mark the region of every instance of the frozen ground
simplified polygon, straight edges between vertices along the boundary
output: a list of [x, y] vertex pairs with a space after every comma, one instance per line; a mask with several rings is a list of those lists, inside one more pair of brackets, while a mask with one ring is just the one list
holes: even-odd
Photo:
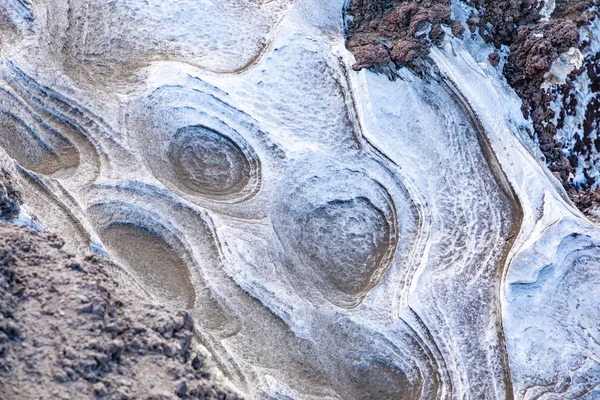
[[47, 228], [64, 236], [70, 249], [96, 248], [124, 266], [130, 287], [171, 307], [191, 309], [201, 334], [199, 338], [223, 371], [250, 398], [291, 399], [599, 398], [599, 231], [571, 205], [557, 180], [546, 169], [528, 141], [517, 98], [486, 60], [491, 50], [479, 42], [446, 37], [443, 47], [432, 50], [429, 71], [421, 77], [405, 68], [394, 81], [369, 71], [352, 72], [353, 57], [345, 50], [341, 0], [221, 1], [41, 1], [34, 4], [11, 0], [7, 15], [16, 21], [1, 48], [0, 137], [4, 160], [12, 159], [23, 186], [24, 209]]

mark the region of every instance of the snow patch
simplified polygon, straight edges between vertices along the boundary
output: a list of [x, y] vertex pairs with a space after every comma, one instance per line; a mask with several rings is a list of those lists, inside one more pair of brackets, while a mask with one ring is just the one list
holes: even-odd
[[571, 47], [568, 51], [560, 55], [558, 59], [554, 61], [549, 71], [544, 75], [545, 81], [542, 85], [542, 89], [546, 89], [550, 87], [550, 85], [557, 84], [565, 84], [567, 76], [574, 70], [582, 67], [584, 57], [578, 48]]

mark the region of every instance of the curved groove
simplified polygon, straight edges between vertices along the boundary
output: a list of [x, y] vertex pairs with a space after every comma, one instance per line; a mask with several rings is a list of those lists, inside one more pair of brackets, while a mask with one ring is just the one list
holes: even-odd
[[272, 47], [272, 44], [276, 33], [285, 17], [286, 12], [283, 12], [280, 18], [277, 22], [273, 24], [270, 30], [263, 38], [261, 45], [259, 49], [253, 57], [244, 65], [234, 70], [228, 71], [216, 71], [199, 67], [209, 72], [223, 74], [238, 75], [243, 73], [249, 70], [254, 66], [260, 63]]
[[[76, 173], [82, 174], [84, 182], [90, 182], [96, 179], [99, 173], [101, 162], [98, 155], [97, 148], [89, 136], [82, 132], [81, 128], [60, 114], [48, 109], [42, 101], [31, 93], [27, 91], [25, 87], [18, 83], [18, 77], [10, 74], [3, 68], [3, 76], [10, 86], [23, 100], [18, 99], [15, 95], [6, 90], [2, 90], [4, 102], [10, 100], [13, 104], [9, 109], [21, 112], [26, 111], [28, 116], [46, 137], [52, 136], [59, 137], [70, 145], [72, 155], [66, 158], [73, 161], [67, 164], [72, 172], [59, 174], [59, 177], [66, 177]], [[47, 162], [42, 162], [42, 170], [37, 171], [48, 174], [57, 171], [48, 170]], [[65, 162], [64, 157], [59, 157], [61, 164]], [[9, 61], [5, 63], [12, 65]]]
[[[91, 241], [90, 235], [81, 222], [72, 211], [71, 207], [65, 204], [45, 182], [40, 177], [17, 164], [16, 169], [20, 176], [24, 179], [24, 183], [28, 185], [32, 188], [31, 192], [25, 193], [26, 202], [30, 207], [34, 207], [40, 216], [49, 217], [47, 223], [52, 225], [47, 227], [57, 231], [67, 237], [71, 237], [71, 243], [74, 242], [86, 248], [90, 245]], [[56, 206], [59, 213], [63, 214], [68, 222], [73, 228], [74, 233], [79, 237], [79, 240], [75, 239], [69, 231], [64, 229], [64, 221], [60, 219], [58, 215], [53, 215], [52, 206]], [[41, 194], [42, 198], [38, 198]], [[45, 201], [40, 201], [45, 198]]]
[[506, 176], [490, 142], [484, 127], [477, 114], [471, 106], [467, 99], [450, 79], [442, 76], [442, 82], [450, 93], [463, 108], [469, 116], [476, 130], [485, 157], [495, 178], [503, 192], [510, 201], [512, 210], [511, 214], [512, 220], [511, 227], [511, 231], [497, 264], [496, 273], [496, 279], [498, 283], [496, 301], [496, 322], [504, 372], [507, 399], [514, 399], [512, 378], [506, 345], [506, 340], [504, 334], [501, 299], [503, 287], [506, 280], [506, 276], [508, 269], [508, 255], [520, 232], [523, 221], [523, 208], [514, 189]]
[[86, 163], [86, 167], [81, 169], [86, 176], [84, 179], [89, 183], [96, 179], [102, 167], [109, 168], [113, 158], [118, 158], [121, 164], [133, 164], [131, 156], [127, 150], [116, 140], [117, 134], [102, 120], [85, 107], [49, 88], [38, 83], [19, 68], [11, 60], [5, 60], [6, 68], [2, 68], [2, 74], [12, 90], [40, 116], [34, 117], [47, 125], [51, 124], [53, 130], [59, 131], [73, 143], [82, 154], [81, 159]]
[[[421, 346], [427, 353], [428, 357], [436, 367], [433, 368], [435, 378], [439, 383], [437, 387], [436, 399], [442, 399], [444, 393], [453, 393], [453, 385], [448, 372], [448, 367], [442, 353], [438, 347], [432, 334], [432, 333], [416, 312], [409, 306], [408, 307], [410, 318], [405, 318], [409, 320], [414, 317], [416, 326], [423, 332], [425, 336], [422, 340]], [[407, 324], [415, 334], [416, 337], [421, 338], [414, 327], [408, 323]]]
[[58, 172], [63, 172], [73, 170], [79, 166], [79, 153], [72, 143], [57, 132], [50, 129], [45, 129], [43, 137], [23, 120], [9, 111], [0, 110], [0, 128], [5, 134], [0, 137], [0, 144], [13, 159], [17, 160], [20, 165], [34, 172], [46, 175], [52, 175]]
[[[431, 214], [427, 202], [418, 195], [415, 190], [410, 178], [401, 172], [401, 167], [384, 152], [372, 143], [363, 133], [363, 128], [358, 109], [358, 102], [355, 97], [357, 91], [352, 89], [350, 73], [343, 59], [337, 58], [343, 75], [339, 80], [340, 84], [344, 88], [343, 92], [348, 94], [344, 96], [348, 115], [353, 127], [353, 136], [357, 142], [360, 149], [368, 154], [384, 168], [388, 169], [391, 176], [398, 176], [397, 185], [402, 188], [406, 198], [410, 199], [411, 209], [414, 210], [416, 228], [414, 236], [411, 240], [412, 246], [404, 266], [409, 266], [401, 276], [398, 288], [390, 302], [396, 302], [395, 311], [389, 311], [393, 314], [392, 319], [399, 318], [403, 306], [408, 306], [408, 290], [418, 267], [418, 261], [424, 250], [424, 243], [428, 243], [428, 238], [422, 238], [430, 230], [425, 228], [428, 220], [431, 226]], [[395, 169], [388, 168], [387, 164], [393, 165]]]
[[[138, 30], [127, 27], [118, 27], [130, 35], [137, 36], [141, 30], [145, 34], [135, 43], [116, 43], [108, 48], [102, 44], [102, 39], [111, 34], [101, 25], [83, 23], [83, 21], [106, 18], [117, 26], [121, 25], [123, 16], [118, 13], [105, 14], [97, 11], [104, 8], [97, 3], [87, 1], [82, 7], [78, 3], [71, 4], [68, 19], [70, 30], [77, 33], [62, 43], [62, 48], [57, 49], [66, 59], [67, 67], [73, 75], [85, 76], [88, 81], [100, 85], [95, 76], [125, 78], [154, 62], [185, 62], [204, 72], [217, 75], [238, 75], [250, 69], [261, 61], [271, 48], [274, 39], [289, 10], [295, 5], [295, 0], [281, 0], [278, 8], [262, 12], [254, 6], [234, 1], [222, 2], [216, 5], [200, 2], [199, 7], [190, 6], [191, 1], [180, 6], [192, 8], [196, 14], [214, 13], [213, 18], [179, 18], [184, 9], [177, 10], [175, 5], [171, 7], [155, 7], [155, 13], [149, 13], [143, 8], [157, 5], [147, 1], [140, 5], [124, 1], [116, 4], [116, 8], [125, 13], [132, 12], [142, 14], [147, 18], [136, 18]], [[254, 43], [247, 40], [233, 46], [232, 27], [226, 28], [228, 17], [233, 17], [240, 13], [240, 8], [245, 10], [244, 16], [250, 18], [242, 24], [247, 30], [240, 30], [238, 34], [253, 37]], [[153, 32], [159, 28], [160, 32], [169, 30], [168, 26], [162, 25], [164, 19], [188, 27], [187, 31], [170, 27], [173, 32], [161, 47], [145, 44], [144, 39], [154, 43], [160, 40]], [[213, 41], [205, 40], [212, 35]], [[211, 28], [216, 31], [209, 34]], [[246, 51], [249, 46], [252, 50]]]

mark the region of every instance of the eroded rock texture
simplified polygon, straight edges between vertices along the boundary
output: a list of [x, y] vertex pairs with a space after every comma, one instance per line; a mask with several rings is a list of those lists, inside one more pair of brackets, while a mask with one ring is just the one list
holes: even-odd
[[111, 267], [93, 255], [77, 258], [61, 250], [65, 243], [54, 235], [38, 233], [30, 229], [14, 227], [0, 222], [0, 393], [3, 399], [19, 399], [52, 398], [56, 399], [87, 398], [238, 399], [236, 395], [215, 382], [207, 368], [203, 368], [204, 360], [192, 347], [194, 329], [190, 312], [171, 313], [156, 304], [144, 302], [141, 298], [117, 285], [109, 273]]
[[16, 219], [20, 212], [20, 194], [15, 187], [16, 183], [15, 179], [7, 169], [2, 168], [0, 171], [0, 220], [9, 221]]
[[[17, 2], [8, 7], [7, 41], [2, 46], [0, 107], [2, 156], [13, 164], [22, 186], [23, 209], [38, 218], [41, 225], [66, 237], [66, 248], [81, 252], [89, 247], [123, 266], [119, 278], [126, 287], [171, 309], [186, 309], [194, 318], [199, 339], [229, 380], [251, 399], [463, 399], [560, 398], [568, 382], [573, 396], [598, 396], [594, 360], [600, 355], [588, 338], [598, 335], [595, 308], [581, 302], [577, 317], [566, 318], [565, 310], [582, 291], [594, 290], [598, 229], [574, 208], [563, 188], [537, 158], [541, 151], [528, 134], [534, 127], [523, 115], [519, 98], [488, 62], [494, 47], [478, 37], [457, 38], [464, 27], [450, 18], [460, 4], [437, 2], [283, 0], [277, 1], [44, 1], [28, 4]], [[567, 381], [577, 365], [577, 382]], [[579, 273], [568, 274], [576, 263]]]

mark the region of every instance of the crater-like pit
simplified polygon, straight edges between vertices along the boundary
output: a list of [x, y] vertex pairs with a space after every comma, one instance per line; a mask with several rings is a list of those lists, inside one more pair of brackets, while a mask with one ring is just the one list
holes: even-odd
[[421, 386], [420, 382], [412, 382], [403, 371], [393, 366], [382, 360], [363, 361], [356, 361], [349, 365], [348, 372], [350, 380], [352, 383], [351, 387], [346, 390], [349, 398], [360, 399], [383, 400], [417, 399], [421, 397]]
[[[273, 217], [275, 229], [291, 260], [287, 270], [298, 288], [311, 301], [319, 302], [321, 296], [338, 307], [351, 308], [358, 306], [372, 289], [377, 286], [394, 259], [399, 241], [400, 231], [395, 204], [389, 194], [379, 183], [362, 172], [340, 167], [312, 156], [296, 162], [287, 180], [280, 186], [282, 203]], [[313, 165], [322, 165], [321, 174], [309, 173]], [[320, 294], [315, 297], [315, 287]]]
[[178, 185], [181, 189], [190, 193], [211, 197], [220, 197], [237, 193], [244, 189], [250, 180], [251, 170], [250, 164], [241, 148], [231, 139], [211, 129], [201, 126], [191, 126], [179, 129], [170, 143], [168, 151], [168, 157], [173, 169]]
[[380, 268], [382, 261], [385, 257], [391, 240], [390, 227], [383, 212], [374, 206], [367, 198], [357, 197], [349, 200], [338, 200], [329, 202], [323, 206], [317, 208], [307, 215], [302, 226], [302, 239], [299, 245], [304, 258], [309, 260], [316, 272], [339, 290], [349, 295], [355, 295], [365, 290], [369, 285], [372, 275]]
[[150, 230], [132, 223], [114, 222], [103, 228], [100, 232], [101, 239], [115, 258], [122, 263], [135, 279], [139, 281], [146, 290], [155, 297], [175, 308], [184, 308], [189, 309], [193, 308], [195, 301], [195, 290], [190, 278], [189, 272], [185, 264], [177, 254], [161, 236]]

